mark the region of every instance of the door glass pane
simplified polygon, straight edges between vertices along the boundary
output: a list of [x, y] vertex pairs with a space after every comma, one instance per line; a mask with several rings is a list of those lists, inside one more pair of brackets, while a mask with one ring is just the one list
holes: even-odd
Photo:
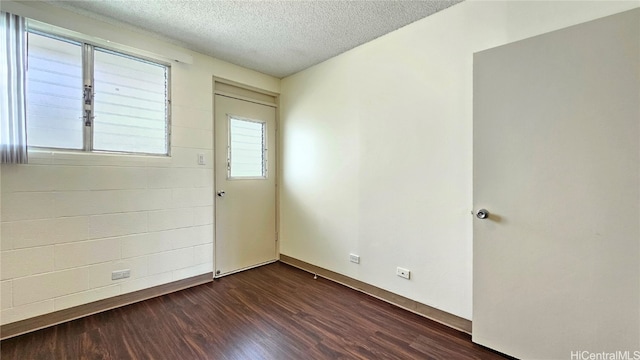
[[36, 33], [28, 33], [27, 105], [27, 121], [28, 143], [31, 146], [73, 149], [83, 149], [82, 96], [82, 49], [80, 44], [40, 35]]
[[167, 154], [167, 79], [167, 67], [162, 65], [99, 49], [95, 49], [94, 58], [94, 86], [95, 96], [94, 100], [95, 112], [93, 148], [99, 150], [159, 154]]
[[229, 177], [234, 178], [262, 178], [266, 177], [265, 140], [266, 124], [262, 122], [232, 118], [230, 118], [229, 130], [230, 146]]

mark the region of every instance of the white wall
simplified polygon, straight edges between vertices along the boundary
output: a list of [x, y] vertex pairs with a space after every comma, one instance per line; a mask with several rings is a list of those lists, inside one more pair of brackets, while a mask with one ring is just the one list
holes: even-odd
[[[29, 165], [1, 165], [1, 320], [4, 324], [85, 303], [213, 271], [213, 198], [212, 75], [222, 77], [274, 92], [280, 91], [278, 79], [233, 65], [95, 20], [86, 18], [42, 3], [30, 2], [17, 5], [3, 2], [3, 9], [99, 37], [125, 41], [125, 45], [142, 45], [148, 50], [166, 54], [181, 53], [193, 57], [193, 64], [176, 63], [172, 64], [172, 154], [171, 158], [50, 152], [31, 152]], [[131, 268], [131, 279], [111, 281], [111, 270]], [[197, 153], [205, 153], [207, 166], [197, 165]]]
[[[283, 80], [281, 86], [282, 157], [281, 202], [281, 253], [346, 275], [468, 319], [472, 318], [472, 208], [472, 56], [475, 52], [640, 6], [638, 1], [617, 2], [611, 1], [466, 1]], [[408, 281], [394, 275], [397, 265], [410, 269], [413, 277]], [[360, 265], [349, 263], [349, 252], [361, 255]]]

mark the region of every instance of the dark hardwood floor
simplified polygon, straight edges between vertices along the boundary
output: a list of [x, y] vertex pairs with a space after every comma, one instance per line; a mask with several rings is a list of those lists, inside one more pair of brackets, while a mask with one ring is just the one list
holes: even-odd
[[3, 341], [0, 345], [2, 360], [20, 359], [237, 359], [505, 359], [501, 355], [472, 343], [469, 336], [351, 289], [321, 278], [314, 280], [311, 274], [281, 263], [269, 265], [228, 276], [210, 283], [66, 323]]

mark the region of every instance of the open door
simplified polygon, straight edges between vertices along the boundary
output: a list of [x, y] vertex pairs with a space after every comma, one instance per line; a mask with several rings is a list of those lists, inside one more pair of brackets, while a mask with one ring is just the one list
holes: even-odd
[[586, 353], [628, 351], [632, 357], [640, 347], [640, 146], [640, 9], [622, 13], [478, 53], [474, 57], [474, 175], [473, 320], [473, 341], [507, 354], [524, 359], [578, 359]]

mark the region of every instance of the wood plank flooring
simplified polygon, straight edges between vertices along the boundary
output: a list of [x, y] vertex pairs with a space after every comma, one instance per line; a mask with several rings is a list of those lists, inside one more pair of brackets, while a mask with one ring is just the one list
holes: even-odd
[[503, 356], [472, 343], [469, 336], [356, 291], [321, 278], [314, 280], [311, 274], [281, 263], [275, 263], [218, 279], [214, 282], [80, 319], [3, 341], [0, 346], [2, 360], [21, 359], [180, 359], [451, 359], [506, 359]]

